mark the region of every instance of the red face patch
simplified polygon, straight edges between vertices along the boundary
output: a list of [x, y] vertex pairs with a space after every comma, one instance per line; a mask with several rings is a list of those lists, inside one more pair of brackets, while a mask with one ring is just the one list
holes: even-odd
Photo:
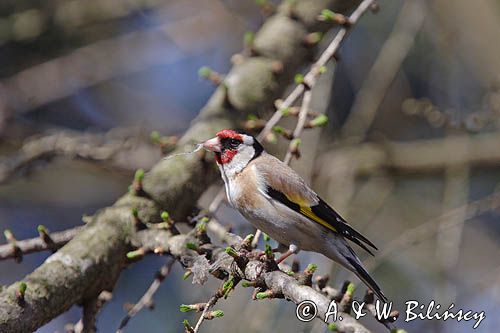
[[237, 153], [237, 150], [227, 149], [223, 151], [223, 152], [220, 156], [216, 156], [217, 160], [220, 164], [225, 164], [230, 163], [233, 158]]
[[243, 141], [243, 139], [241, 135], [235, 131], [230, 129], [225, 129], [220, 131], [215, 135], [221, 139], [229, 138], [236, 139], [242, 141]]
[[[217, 163], [222, 164], [226, 164], [231, 162], [233, 158], [238, 152], [237, 150], [233, 149], [225, 149], [220, 153], [216, 153], [216, 159]], [[229, 129], [225, 129], [220, 131], [216, 134], [217, 136], [220, 140], [229, 139], [233, 139], [241, 141], [243, 141], [243, 137], [237, 132], [233, 130]]]

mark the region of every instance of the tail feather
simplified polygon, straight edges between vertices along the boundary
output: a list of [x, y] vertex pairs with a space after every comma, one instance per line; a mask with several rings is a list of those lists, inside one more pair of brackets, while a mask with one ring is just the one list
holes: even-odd
[[369, 274], [359, 261], [354, 258], [346, 257], [346, 258], [353, 267], [355, 269], [354, 273], [373, 291], [382, 302], [387, 303], [388, 301], [387, 297], [384, 294], [379, 286], [373, 278]]

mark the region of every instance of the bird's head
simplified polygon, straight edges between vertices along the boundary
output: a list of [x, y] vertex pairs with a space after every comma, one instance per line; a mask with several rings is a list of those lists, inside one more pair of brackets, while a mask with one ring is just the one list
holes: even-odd
[[253, 159], [257, 157], [262, 153], [263, 149], [262, 145], [252, 136], [243, 132], [230, 129], [226, 129], [218, 132], [215, 137], [204, 142], [202, 147], [215, 153], [217, 163], [224, 166], [234, 165], [240, 168], [245, 166]]

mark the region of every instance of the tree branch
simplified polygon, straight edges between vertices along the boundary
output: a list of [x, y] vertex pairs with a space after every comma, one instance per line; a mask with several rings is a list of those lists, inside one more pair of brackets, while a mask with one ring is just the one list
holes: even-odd
[[[45, 160], [57, 156], [64, 156], [102, 162], [107, 161], [117, 168], [129, 170], [139, 163], [129, 163], [137, 156], [141, 156], [141, 165], [152, 165], [160, 156], [159, 152], [155, 154], [155, 147], [142, 137], [139, 130], [128, 128], [116, 128], [106, 133], [81, 133], [67, 130], [28, 139], [17, 152], [0, 159], [0, 183], [4, 182], [21, 170], [27, 169], [41, 160]], [[152, 156], [149, 159], [142, 156]], [[149, 154], [142, 153], [149, 150]]]
[[[305, 300], [312, 300], [318, 307], [317, 318], [324, 320], [329, 305], [332, 300], [320, 291], [308, 286], [306, 280], [299, 275], [293, 277], [279, 270], [274, 261], [263, 258], [260, 251], [247, 252], [245, 242], [238, 236], [227, 232], [230, 244], [242, 259], [243, 263], [239, 262], [231, 256], [222, 248], [210, 244], [206, 249], [210, 249], [210, 265], [195, 274], [206, 275], [211, 274], [218, 278], [223, 279], [229, 276], [239, 279], [250, 281], [261, 290], [268, 290], [270, 294], [284, 298], [298, 304]], [[156, 243], [148, 246], [160, 247], [190, 267], [200, 255], [187, 247], [188, 242], [194, 245], [197, 241], [194, 230], [188, 234], [177, 235], [168, 237], [165, 233], [152, 230], [147, 230], [141, 234], [141, 238], [136, 240], [138, 245], [153, 236]], [[340, 314], [344, 320], [335, 322], [339, 331], [359, 333], [370, 333], [365, 327], [341, 309]], [[219, 289], [216, 295], [210, 298], [209, 303], [203, 308], [202, 319], [208, 309], [222, 296]], [[343, 294], [336, 291], [330, 291], [331, 295], [337, 296]], [[197, 323], [195, 330], [200, 329]], [[199, 325], [204, 321], [200, 318]], [[199, 278], [193, 277], [193, 282]]]
[[50, 233], [50, 236], [54, 243], [49, 244], [40, 237], [24, 240], [20, 240], [16, 241], [16, 245], [19, 250], [17, 254], [13, 249], [11, 244], [0, 245], [0, 260], [4, 260], [17, 257], [15, 255], [21, 255], [44, 251], [49, 250], [54, 251], [66, 244], [68, 242], [84, 228], [82, 227], [77, 227], [70, 229], [59, 232]]
[[153, 297], [159, 288], [161, 284], [170, 272], [172, 266], [175, 262], [174, 258], [169, 258], [165, 264], [159, 269], [153, 281], [150, 286], [144, 294], [136, 304], [129, 310], [127, 314], [122, 320], [116, 333], [121, 333], [132, 317], [133, 317], [145, 307], [149, 306], [153, 301]]
[[388, 142], [380, 144], [370, 143], [345, 147], [334, 149], [322, 155], [317, 165], [326, 167], [325, 174], [330, 174], [337, 167], [335, 163], [349, 160], [353, 168], [353, 172], [359, 175], [370, 174], [381, 169], [386, 169], [404, 172], [429, 172], [441, 170], [451, 165], [468, 164], [472, 166], [497, 166], [500, 162], [500, 151], [497, 146], [500, 141], [500, 133], [495, 132], [477, 135], [456, 135], [440, 139], [428, 139], [411, 142]]

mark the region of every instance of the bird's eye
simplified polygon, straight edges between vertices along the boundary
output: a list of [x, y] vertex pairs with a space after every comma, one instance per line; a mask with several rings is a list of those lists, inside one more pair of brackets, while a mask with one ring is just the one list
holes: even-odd
[[229, 141], [230, 145], [234, 147], [237, 147], [240, 143], [240, 141], [236, 139], [232, 139], [232, 137]]

